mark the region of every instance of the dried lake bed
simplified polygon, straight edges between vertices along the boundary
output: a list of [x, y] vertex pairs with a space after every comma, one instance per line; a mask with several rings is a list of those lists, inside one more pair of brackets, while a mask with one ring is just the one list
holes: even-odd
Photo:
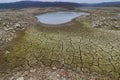
[[[118, 7], [117, 10], [115, 10], [111, 8], [94, 8], [76, 9], [76, 10], [81, 12], [85, 11], [90, 13], [90, 15], [87, 15], [79, 16], [70, 22], [66, 24], [51, 25], [39, 23], [35, 16], [39, 14], [44, 14], [42, 13], [57, 11], [61, 10], [63, 9], [51, 8], [42, 8], [32, 8], [28, 9], [25, 9], [9, 11], [4, 11], [0, 13], [1, 17], [0, 21], [0, 25], [2, 26], [0, 29], [2, 38], [1, 43], [5, 40], [6, 42], [6, 36], [4, 35], [9, 35], [13, 33], [18, 37], [13, 37], [12, 41], [8, 40], [7, 43], [5, 42], [7, 45], [4, 50], [1, 47], [0, 66], [0, 78], [1, 80], [12, 79], [17, 79], [21, 78], [27, 80], [29, 80], [32, 76], [32, 78], [37, 80], [41, 79], [44, 80], [46, 79], [45, 77], [50, 79], [56, 79], [61, 78], [59, 79], [63, 80], [63, 78], [67, 80], [73, 80], [75, 79], [79, 80], [80, 78], [84, 80], [89, 79], [87, 80], [92, 79], [94, 80], [99, 79], [104, 80], [102, 79], [111, 80], [118, 80], [120, 75], [119, 76], [120, 70], [120, 62], [119, 64], [120, 56], [120, 22], [119, 24], [120, 19], [115, 15], [120, 12]], [[50, 73], [44, 73], [46, 69]], [[16, 14], [13, 19], [13, 13]], [[19, 30], [21, 32], [17, 34], [16, 34]], [[40, 76], [43, 76], [44, 74], [45, 78]], [[56, 75], [62, 75], [60, 77]], [[10, 27], [16, 27], [14, 28], [10, 29], [12, 28]], [[71, 74], [71, 77], [67, 77], [70, 76]], [[70, 10], [65, 10], [68, 11]], [[23, 22], [21, 21], [24, 20]], [[13, 35], [9, 36], [10, 37]], [[62, 68], [62, 73], [61, 71]]]

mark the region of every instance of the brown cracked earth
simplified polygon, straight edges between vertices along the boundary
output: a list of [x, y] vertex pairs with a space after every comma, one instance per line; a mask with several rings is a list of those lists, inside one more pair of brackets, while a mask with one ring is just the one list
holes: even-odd
[[[81, 16], [68, 23], [59, 25], [47, 25], [37, 22], [37, 19], [35, 17], [36, 14], [45, 13], [51, 11], [68, 10], [66, 9], [58, 8], [52, 9], [54, 8], [28, 8], [30, 9], [10, 10], [1, 10], [0, 15], [0, 46], [1, 44], [0, 51], [0, 80], [119, 80], [120, 78], [120, 62], [119, 64], [120, 56], [120, 18], [116, 15], [120, 12], [119, 8], [88, 8], [71, 10], [74, 11], [83, 11], [88, 12], [91, 14], [87, 16]], [[14, 18], [13, 19], [13, 14], [15, 14]]]

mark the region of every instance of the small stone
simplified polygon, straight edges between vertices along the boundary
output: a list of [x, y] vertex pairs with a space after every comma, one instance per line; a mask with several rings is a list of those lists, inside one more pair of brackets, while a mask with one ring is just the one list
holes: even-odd
[[13, 77], [12, 77], [8, 80], [13, 80], [15, 78]]
[[7, 51], [6, 50], [5, 54], [9, 54], [11, 52]]
[[115, 26], [116, 28], [120, 28], [120, 26]]
[[13, 27], [9, 27], [10, 31], [11, 30], [15, 29]]
[[16, 80], [24, 80], [24, 77], [20, 77]]
[[6, 25], [7, 28], [9, 28], [9, 25]]
[[17, 31], [13, 30], [11, 31], [14, 33]]
[[25, 71], [22, 75], [23, 76], [25, 76], [29, 74], [29, 71]]
[[10, 41], [14, 38], [12, 37], [10, 37], [6, 40]]
[[6, 23], [3, 23], [3, 26], [6, 26]]
[[58, 69], [56, 67], [52, 67], [53, 71], [54, 70]]
[[32, 73], [36, 72], [36, 69], [31, 69], [30, 72]]
[[41, 67], [46, 67], [43, 65], [41, 65]]
[[18, 22], [17, 24], [16, 22], [15, 27], [20, 27], [21, 26]]
[[13, 23], [11, 22], [8, 24], [13, 25]]
[[59, 73], [58, 75], [57, 73], [57, 77], [60, 77]]
[[4, 27], [4, 30], [6, 31], [10, 30], [8, 28]]
[[35, 79], [31, 77], [29, 77], [31, 78], [27, 80], [37, 80]]
[[2, 19], [3, 18], [0, 18], [0, 22]]
[[60, 79], [65, 80], [67, 79], [62, 77], [62, 78]]

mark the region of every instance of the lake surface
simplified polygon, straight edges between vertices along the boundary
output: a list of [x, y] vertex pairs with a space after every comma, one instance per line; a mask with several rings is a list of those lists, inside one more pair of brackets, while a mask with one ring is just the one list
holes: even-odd
[[120, 13], [119, 12], [118, 17], [120, 17]]
[[41, 23], [48, 24], [63, 24], [69, 22], [73, 19], [79, 16], [84, 15], [89, 15], [89, 13], [81, 12], [73, 12], [63, 11], [60, 11], [56, 12], [50, 12], [43, 14], [39, 14], [41, 15], [36, 16]]

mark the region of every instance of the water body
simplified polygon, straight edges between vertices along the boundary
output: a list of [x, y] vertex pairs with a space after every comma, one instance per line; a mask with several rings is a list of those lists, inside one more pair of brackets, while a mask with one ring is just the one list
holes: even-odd
[[120, 13], [119, 12], [118, 17], [120, 17]]
[[36, 16], [41, 23], [48, 24], [63, 24], [69, 22], [73, 19], [79, 16], [84, 15], [89, 15], [89, 13], [81, 12], [73, 12], [63, 11], [60, 11], [56, 12], [50, 12], [43, 14], [39, 14], [41, 15]]

